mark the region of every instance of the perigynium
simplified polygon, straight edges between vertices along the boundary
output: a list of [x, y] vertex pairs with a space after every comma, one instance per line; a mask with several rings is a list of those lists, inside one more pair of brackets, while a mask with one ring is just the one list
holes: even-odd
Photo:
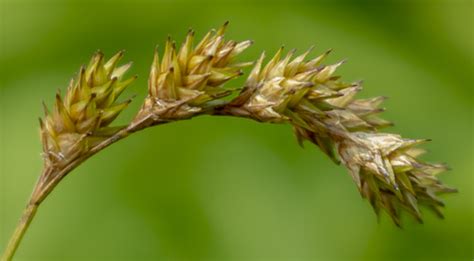
[[[38, 207], [60, 181], [71, 171], [97, 152], [139, 130], [165, 123], [187, 119], [204, 114], [242, 117], [264, 122], [291, 124], [300, 145], [306, 140], [316, 145], [336, 163], [341, 162], [347, 168], [363, 198], [367, 198], [377, 214], [383, 209], [392, 219], [397, 226], [401, 225], [400, 215], [404, 210], [422, 223], [422, 217], [419, 206], [425, 206], [441, 217], [443, 204], [437, 195], [457, 191], [444, 185], [438, 180], [437, 175], [447, 169], [446, 165], [428, 163], [417, 158], [426, 151], [416, 146], [427, 141], [422, 139], [407, 139], [395, 134], [378, 132], [382, 128], [392, 125], [378, 116], [384, 110], [378, 106], [386, 99], [382, 96], [366, 99], [357, 99], [356, 94], [362, 90], [362, 82], [346, 83], [333, 74], [343, 61], [330, 65], [323, 63], [330, 50], [312, 59], [307, 59], [313, 48], [294, 58], [294, 49], [285, 55], [282, 47], [266, 64], [264, 54], [255, 62], [238, 62], [236, 57], [253, 43], [225, 40], [224, 35], [228, 22], [220, 28], [211, 31], [198, 43], [194, 45], [194, 32], [190, 29], [181, 48], [177, 49], [175, 44], [170, 38], [166, 41], [161, 59], [156, 48], [148, 82], [148, 94], [139, 111], [127, 126], [111, 126], [114, 120], [130, 103], [131, 99], [122, 100], [118, 97], [136, 77], [123, 78], [131, 63], [117, 66], [124, 53], [119, 53], [106, 61], [101, 51], [95, 54], [88, 65], [81, 68], [75, 80], [71, 80], [64, 97], [58, 92], [52, 112], [44, 105], [45, 115], [40, 121], [41, 137], [43, 145], [44, 168], [22, 217], [1, 260], [11, 260]], [[226, 98], [234, 91], [223, 86], [227, 82], [243, 74], [241, 68], [254, 64], [245, 84], [233, 99]]]

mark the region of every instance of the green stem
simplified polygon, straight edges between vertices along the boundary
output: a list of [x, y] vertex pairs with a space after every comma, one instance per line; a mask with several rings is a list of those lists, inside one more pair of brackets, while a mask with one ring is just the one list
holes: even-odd
[[37, 211], [39, 204], [34, 202], [30, 202], [25, 209], [21, 218], [12, 236], [11, 237], [7, 247], [0, 261], [8, 261], [12, 260], [13, 256], [19, 245], [24, 235]]

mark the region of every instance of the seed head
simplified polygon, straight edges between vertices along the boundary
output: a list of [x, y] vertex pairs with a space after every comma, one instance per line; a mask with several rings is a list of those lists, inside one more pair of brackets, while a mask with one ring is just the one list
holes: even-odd
[[105, 61], [102, 52], [98, 51], [92, 58], [88, 66], [81, 68], [76, 80], [72, 79], [63, 100], [59, 92], [56, 96], [54, 107], [51, 113], [44, 104], [45, 118], [40, 120], [41, 133], [46, 164], [57, 165], [61, 166], [85, 152], [91, 146], [112, 135], [118, 129], [109, 127], [112, 122], [127, 106], [131, 100], [117, 102], [118, 98], [127, 86], [135, 80], [136, 76], [122, 81], [123, 74], [130, 68], [131, 63], [116, 67], [123, 55], [123, 51], [118, 53], [107, 61]]
[[[204, 113], [221, 115], [242, 116], [263, 122], [286, 122], [291, 123], [300, 146], [306, 140], [316, 145], [336, 163], [344, 163], [362, 196], [368, 199], [378, 215], [383, 208], [397, 225], [401, 224], [400, 213], [404, 210], [421, 222], [420, 204], [435, 211], [438, 216], [442, 216], [440, 208], [444, 205], [437, 195], [456, 191], [440, 183], [436, 175], [448, 169], [445, 165], [428, 163], [417, 158], [425, 151], [415, 146], [427, 140], [405, 139], [396, 134], [380, 133], [379, 129], [393, 125], [378, 115], [385, 110], [379, 106], [387, 98], [383, 96], [358, 100], [357, 95], [362, 89], [362, 82], [347, 83], [334, 73], [345, 61], [327, 65], [323, 64], [331, 49], [312, 59], [306, 60], [313, 48], [296, 57], [293, 49], [285, 55], [283, 46], [266, 64], [264, 53], [255, 63], [240, 94], [229, 102], [221, 99], [232, 92], [222, 87], [225, 83], [241, 75], [241, 68], [250, 63], [235, 63], [236, 56], [251, 45], [251, 41], [236, 42], [223, 40], [227, 22], [217, 31], [212, 30], [194, 47], [194, 32], [190, 30], [181, 48], [177, 49], [174, 42], [168, 37], [161, 60], [156, 49], [151, 69], [148, 85], [148, 95], [136, 117], [125, 130], [127, 134], [161, 123], [186, 119]], [[131, 100], [116, 104], [117, 97], [136, 77], [121, 81], [122, 76], [131, 64], [115, 67], [123, 53], [119, 53], [104, 63], [102, 52], [98, 52], [87, 67], [81, 69], [76, 81], [72, 81], [64, 98], [57, 94], [53, 113], [45, 107], [45, 120], [40, 119], [46, 165], [62, 166], [86, 152], [91, 147], [118, 132], [116, 128], [108, 127]], [[115, 142], [112, 138], [107, 144]]]
[[[158, 47], [155, 51], [154, 58], [151, 68], [148, 86], [149, 95], [142, 110], [141, 114], [159, 114], [161, 118], [185, 118], [198, 112], [212, 101], [229, 95], [232, 91], [222, 88], [223, 83], [242, 75], [241, 69], [252, 63], [234, 63], [235, 58], [253, 43], [249, 41], [238, 42], [224, 40], [224, 34], [228, 24], [226, 22], [218, 31], [212, 30], [206, 34], [198, 44], [194, 46], [194, 31], [189, 31], [184, 42], [178, 51], [174, 42], [169, 37], [166, 42], [163, 56], [160, 62]], [[165, 114], [173, 107], [172, 113]]]
[[418, 206], [423, 205], [434, 211], [439, 217], [443, 217], [440, 207], [445, 205], [437, 196], [440, 194], [456, 192], [456, 190], [443, 185], [437, 178], [438, 174], [449, 169], [445, 164], [433, 164], [422, 161], [416, 158], [425, 151], [415, 146], [427, 140], [419, 140], [403, 139], [399, 135], [382, 133], [375, 133], [353, 132], [345, 139], [336, 143], [341, 159], [349, 170], [362, 196], [368, 199], [377, 214], [383, 209], [390, 215], [395, 224], [401, 226], [400, 215], [404, 209], [421, 223], [422, 219]]

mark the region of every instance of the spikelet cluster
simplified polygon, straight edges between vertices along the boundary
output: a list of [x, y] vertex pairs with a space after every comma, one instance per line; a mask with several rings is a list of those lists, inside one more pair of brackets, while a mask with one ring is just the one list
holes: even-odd
[[214, 101], [230, 94], [231, 90], [222, 88], [223, 83], [242, 75], [242, 68], [253, 63], [235, 63], [235, 58], [253, 43], [249, 40], [240, 42], [224, 40], [224, 34], [228, 24], [226, 22], [220, 29], [208, 32], [198, 44], [194, 47], [194, 31], [190, 30], [184, 42], [178, 51], [175, 44], [169, 37], [165, 45], [163, 56], [160, 61], [158, 49], [156, 50], [151, 68], [148, 87], [148, 96], [138, 118], [148, 115], [157, 115], [157, 120], [182, 119], [191, 116], [199, 112]]
[[396, 224], [400, 226], [400, 212], [405, 210], [421, 222], [421, 215], [417, 205], [424, 205], [432, 209], [441, 216], [440, 208], [443, 204], [437, 194], [455, 191], [441, 184], [435, 175], [447, 169], [443, 164], [429, 164], [416, 159], [423, 151], [415, 146], [424, 141], [405, 139], [393, 134], [377, 133], [378, 129], [392, 125], [377, 115], [384, 110], [378, 107], [385, 98], [355, 99], [356, 94], [362, 89], [361, 82], [345, 83], [338, 76], [334, 76], [335, 71], [344, 61], [329, 65], [321, 64], [330, 51], [306, 62], [306, 57], [312, 49], [293, 59], [294, 51], [290, 51], [284, 58], [282, 47], [271, 60], [263, 66], [264, 54], [260, 57], [251, 73], [241, 94], [231, 102], [229, 110], [265, 122], [289, 122], [293, 125], [296, 136], [300, 144], [305, 140], [312, 142], [337, 163], [342, 162], [348, 169], [362, 196], [368, 199], [377, 213], [382, 209], [388, 213]]
[[[384, 110], [379, 106], [386, 98], [381, 96], [367, 99], [357, 99], [356, 94], [362, 90], [362, 82], [348, 83], [333, 74], [344, 61], [329, 65], [322, 64], [330, 50], [312, 59], [306, 59], [313, 48], [296, 57], [294, 49], [285, 55], [282, 48], [264, 65], [265, 53], [258, 59], [239, 95], [229, 102], [224, 100], [232, 91], [223, 87], [225, 83], [241, 75], [242, 68], [253, 63], [236, 63], [236, 57], [251, 45], [251, 41], [238, 42], [224, 39], [227, 22], [220, 28], [209, 32], [194, 46], [194, 31], [189, 31], [181, 47], [177, 49], [175, 43], [168, 37], [162, 58], [155, 52], [148, 83], [148, 94], [139, 112], [125, 130], [128, 134], [161, 123], [189, 118], [201, 114], [240, 116], [263, 122], [290, 122], [300, 145], [306, 140], [316, 145], [335, 162], [345, 165], [362, 196], [369, 200], [377, 215], [383, 210], [388, 213], [397, 225], [401, 225], [400, 216], [404, 210], [421, 223], [420, 205], [428, 207], [442, 218], [441, 208], [444, 204], [437, 195], [456, 191], [440, 183], [436, 175], [448, 169], [445, 165], [428, 163], [418, 159], [425, 151], [416, 146], [427, 140], [405, 139], [396, 134], [380, 133], [379, 129], [392, 125], [378, 115]], [[92, 147], [109, 138], [107, 146], [115, 141], [111, 138], [122, 127], [109, 127], [113, 120], [126, 108], [130, 101], [116, 102], [123, 90], [137, 77], [121, 80], [131, 64], [116, 67], [124, 52], [120, 52], [106, 62], [102, 53], [98, 52], [93, 57], [88, 66], [81, 69], [76, 80], [72, 80], [63, 99], [58, 93], [52, 113], [45, 107], [45, 118], [40, 120], [44, 155], [46, 166], [59, 169], [85, 153]]]
[[104, 60], [104, 55], [99, 51], [92, 58], [90, 62], [86, 67], [82, 67], [76, 79], [71, 80], [64, 98], [57, 92], [54, 107], [51, 113], [44, 104], [45, 115], [44, 119], [40, 119], [41, 134], [46, 165], [61, 167], [85, 152], [92, 146], [115, 133], [118, 129], [109, 126], [112, 122], [127, 106], [131, 100], [116, 102], [120, 95], [129, 84], [135, 80], [136, 76], [122, 81], [123, 76], [132, 64], [130, 63], [117, 67], [119, 61], [123, 55], [123, 51], [118, 53], [107, 61]]

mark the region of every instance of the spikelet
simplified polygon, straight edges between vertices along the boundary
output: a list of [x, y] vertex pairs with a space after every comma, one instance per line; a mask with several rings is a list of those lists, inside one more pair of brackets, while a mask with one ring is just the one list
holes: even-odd
[[141, 119], [149, 115], [155, 115], [157, 121], [175, 119], [183, 119], [191, 116], [199, 112], [213, 101], [231, 94], [230, 90], [222, 88], [223, 83], [242, 75], [241, 68], [253, 63], [233, 63], [236, 57], [253, 43], [249, 40], [241, 42], [227, 41], [223, 37], [228, 24], [227, 21], [221, 28], [216, 31], [212, 30], [206, 34], [200, 42], [194, 47], [194, 31], [190, 30], [181, 48], [177, 51], [174, 43], [169, 37], [165, 45], [163, 56], [160, 61], [158, 47], [155, 51], [154, 58], [151, 68], [148, 86], [148, 96], [137, 118]]
[[40, 119], [41, 134], [43, 146], [43, 151], [46, 166], [61, 167], [86, 152], [90, 147], [115, 133], [118, 128], [108, 127], [113, 121], [130, 103], [131, 99], [121, 102], [116, 101], [127, 86], [135, 80], [136, 76], [121, 81], [123, 76], [130, 67], [131, 63], [116, 67], [123, 55], [123, 51], [118, 53], [107, 61], [104, 61], [104, 56], [99, 50], [92, 58], [88, 66], [81, 68], [76, 80], [72, 79], [63, 100], [58, 91], [52, 113], [44, 104], [45, 115], [44, 120]]
[[443, 185], [437, 178], [438, 174], [448, 169], [447, 165], [426, 163], [416, 158], [425, 151], [415, 146], [428, 140], [421, 140], [403, 139], [399, 135], [383, 133], [354, 132], [349, 134], [347, 139], [336, 142], [341, 159], [348, 168], [359, 189], [362, 196], [368, 199], [377, 214], [383, 209], [390, 215], [395, 224], [401, 226], [400, 214], [403, 209], [411, 214], [418, 222], [422, 223], [422, 218], [418, 205], [423, 205], [435, 212], [438, 217], [443, 218], [440, 208], [445, 204], [436, 196], [439, 194], [456, 192], [456, 190]]
[[355, 99], [356, 94], [362, 89], [361, 82], [345, 83], [333, 74], [344, 61], [329, 65], [320, 65], [330, 50], [311, 60], [304, 61], [311, 49], [292, 60], [293, 50], [283, 57], [283, 48], [280, 48], [273, 58], [263, 67], [264, 54], [260, 57], [248, 78], [244, 89], [230, 104], [229, 111], [265, 122], [282, 122], [289, 121], [293, 126], [300, 146], [304, 140], [308, 140], [316, 145], [337, 163], [341, 161], [348, 169], [362, 196], [370, 201], [377, 214], [381, 208], [388, 213], [396, 224], [400, 226], [400, 211], [405, 210], [421, 222], [421, 215], [417, 205], [424, 205], [432, 209], [441, 217], [439, 207], [443, 206], [442, 202], [437, 198], [437, 194], [456, 191], [441, 184], [435, 175], [447, 169], [445, 165], [425, 163], [417, 159], [423, 150], [414, 147], [423, 141], [405, 139], [393, 134], [377, 133], [378, 129], [392, 125], [377, 115], [384, 110], [378, 107], [386, 97], [378, 97], [367, 99]]

